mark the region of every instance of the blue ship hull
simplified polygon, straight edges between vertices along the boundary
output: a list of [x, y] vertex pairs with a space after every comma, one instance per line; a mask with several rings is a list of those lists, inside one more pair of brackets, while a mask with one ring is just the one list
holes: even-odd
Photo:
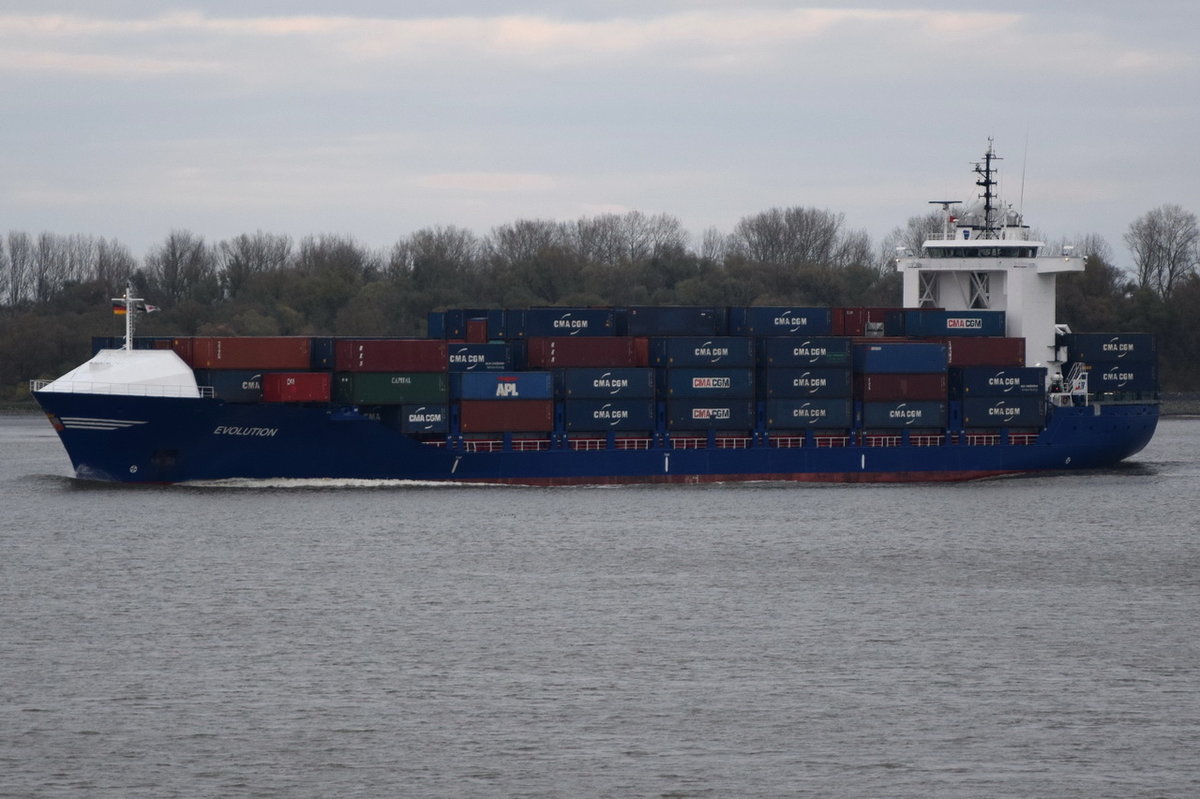
[[38, 391], [34, 394], [58, 432], [79, 478], [140, 483], [171, 483], [239, 478], [325, 478], [504, 483], [528, 485], [572, 485], [638, 483], [686, 483], [765, 480], [843, 482], [959, 481], [1006, 474], [1108, 467], [1141, 450], [1150, 441], [1159, 419], [1157, 402], [1050, 408], [1046, 427], [1034, 436], [978, 436], [962, 430], [929, 437], [848, 435], [840, 437], [772, 437], [765, 434], [680, 440], [661, 434], [643, 440], [641, 449], [622, 449], [616, 439], [590, 438], [587, 449], [563, 434], [547, 437], [536, 450], [523, 450], [509, 437], [487, 442], [492, 451], [478, 451], [479, 443], [450, 435], [431, 443], [402, 433], [352, 409], [326, 405], [240, 404], [213, 399], [120, 396]]

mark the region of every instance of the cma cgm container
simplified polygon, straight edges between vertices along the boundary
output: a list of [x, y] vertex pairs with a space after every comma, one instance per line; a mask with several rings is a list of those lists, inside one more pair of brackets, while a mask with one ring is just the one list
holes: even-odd
[[[1092, 363], [1087, 365], [1088, 391], [1095, 393], [1132, 393], [1153, 392], [1157, 390], [1158, 384], [1157, 365], [1153, 362], [1122, 362], [1116, 363]], [[1069, 363], [1064, 365], [1064, 374], [1069, 374], [1074, 364]]]
[[947, 420], [947, 403], [935, 401], [874, 401], [862, 403], [862, 427], [872, 429], [915, 428], [944, 428]]
[[759, 365], [771, 367], [826, 367], [849, 366], [851, 362], [851, 339], [844, 337], [771, 337], [759, 339]]
[[944, 344], [921, 342], [883, 342], [867, 344], [855, 344], [853, 349], [854, 357], [853, 363], [854, 371], [860, 373], [885, 374], [913, 374], [945, 371], [947, 367], [947, 348]]
[[1154, 362], [1157, 358], [1156, 337], [1151, 333], [1073, 333], [1062, 336], [1062, 344], [1066, 351], [1065, 361], [1082, 361], [1088, 363], [1113, 362]]
[[910, 374], [875, 373], [855, 375], [855, 395], [866, 401], [904, 400], [922, 400], [945, 401], [948, 395], [948, 381], [946, 372], [938, 373]]
[[458, 404], [459, 429], [461, 433], [550, 432], [554, 430], [554, 400], [523, 399], [519, 400], [464, 400]]
[[974, 367], [952, 367], [949, 372], [951, 392], [955, 397], [1037, 396], [1041, 396], [1046, 390], [1047, 369], [1043, 367], [1004, 367], [976, 366]]
[[650, 339], [650, 365], [662, 367], [718, 367], [733, 368], [752, 367], [755, 363], [755, 339], [748, 337], [658, 337]]
[[636, 306], [627, 308], [624, 315], [625, 333], [630, 336], [724, 336], [728, 333], [727, 309], [722, 307], [666, 306]]
[[507, 371], [513, 369], [513, 360], [511, 346], [506, 342], [493, 342], [489, 343], [448, 343], [448, 371]]
[[754, 371], [749, 369], [712, 369], [675, 369], [659, 370], [660, 380], [660, 394], [665, 397], [674, 398], [754, 398]]
[[1006, 316], [1004, 311], [994, 310], [960, 310], [926, 309], [909, 309], [904, 312], [904, 335], [916, 338], [925, 338], [947, 336], [982, 336], [1003, 337], [1006, 332]]
[[852, 425], [852, 404], [848, 398], [814, 398], [810, 399], [783, 399], [771, 400], [766, 403], [766, 423], [768, 428], [774, 430], [792, 430], [809, 428], [826, 429], [849, 429]]
[[568, 399], [609, 399], [613, 398], [630, 399], [652, 399], [655, 395], [655, 374], [653, 369], [645, 368], [573, 368], [562, 370], [556, 374], [557, 392]]
[[360, 405], [446, 404], [449, 394], [447, 374], [434, 372], [340, 372], [335, 375], [332, 394], [335, 402]]
[[566, 428], [569, 432], [600, 432], [612, 430], [626, 432], [638, 431], [647, 432], [655, 429], [656, 414], [654, 401], [649, 399], [570, 399], [564, 402], [564, 420]]
[[307, 337], [193, 337], [187, 347], [190, 351], [191, 359], [183, 358], [195, 369], [235, 369], [308, 370], [311, 365], [311, 339]]
[[331, 393], [331, 375], [326, 372], [300, 372], [296, 373], [274, 372], [263, 374], [263, 401], [268, 402], [329, 402]]
[[1045, 421], [1045, 405], [1042, 397], [1014, 396], [1010, 397], [972, 397], [963, 400], [963, 423], [966, 428], [1005, 427], [1037, 428], [1043, 426]]
[[832, 309], [825, 307], [772, 306], [768, 307], [734, 307], [729, 309], [729, 333], [735, 336], [826, 336], [832, 333]]
[[527, 372], [469, 372], [455, 373], [451, 375], [451, 396], [456, 399], [469, 400], [484, 400], [514, 402], [525, 400], [544, 400], [553, 398], [553, 382], [552, 373], [547, 371], [529, 371]]
[[643, 337], [612, 337], [555, 338], [535, 337], [526, 340], [526, 364], [532, 368], [613, 367], [643, 367], [649, 365], [648, 340]]
[[1025, 365], [1025, 339], [1018, 337], [947, 337], [940, 340], [946, 347], [948, 364], [953, 367], [982, 366], [1004, 366], [1019, 367]]
[[445, 341], [426, 339], [340, 339], [335, 341], [335, 362], [337, 371], [374, 372], [430, 372], [447, 371], [448, 359], [448, 347]]
[[448, 432], [448, 407], [442, 404], [434, 405], [405, 405], [401, 407], [400, 412], [401, 432], [408, 434], [443, 434]]
[[259, 370], [200, 370], [195, 373], [197, 385], [211, 387], [216, 398], [227, 402], [244, 403], [262, 402], [263, 394], [262, 380], [263, 372]]
[[750, 400], [727, 399], [672, 399], [667, 404], [667, 426], [672, 431], [732, 430], [742, 431], [751, 429], [754, 425], [754, 411], [753, 404]]
[[577, 308], [555, 307], [551, 308], [531, 308], [520, 311], [509, 311], [506, 320], [506, 337], [573, 337], [612, 336], [616, 334], [615, 311], [610, 308]]
[[839, 368], [769, 368], [760, 372], [759, 385], [761, 398], [778, 399], [813, 397], [849, 397], [851, 393], [851, 372], [847, 367]]

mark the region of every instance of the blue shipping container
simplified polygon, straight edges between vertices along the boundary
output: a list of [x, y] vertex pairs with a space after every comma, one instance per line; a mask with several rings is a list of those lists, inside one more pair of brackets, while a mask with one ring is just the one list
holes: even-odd
[[978, 310], [908, 309], [904, 311], [904, 335], [919, 338], [949, 336], [987, 336], [1002, 337], [1006, 335], [1006, 315], [1004, 311], [994, 310]]
[[653, 368], [572, 368], [561, 370], [558, 374], [558, 392], [568, 398], [593, 398], [652, 399], [655, 395], [655, 376]]
[[851, 359], [851, 339], [847, 337], [766, 337], [759, 339], [760, 365], [771, 367], [818, 367], [849, 366]]
[[683, 306], [638, 306], [626, 308], [624, 316], [626, 330], [624, 334], [631, 336], [719, 336], [728, 335], [727, 308]]
[[196, 372], [196, 380], [198, 385], [213, 387], [213, 396], [224, 401], [238, 403], [256, 403], [262, 401], [262, 382], [263, 372], [259, 370], [201, 370]]
[[509, 371], [513, 369], [513, 361], [511, 349], [507, 342], [448, 344], [448, 368], [450, 372], [473, 371]]
[[329, 337], [312, 337], [310, 348], [310, 356], [311, 368], [318, 371], [335, 369], [335, 350], [334, 339]]
[[849, 367], [808, 369], [804, 368], [769, 368], [761, 372], [760, 395], [766, 398], [839, 397], [849, 397], [851, 393], [851, 372]]
[[746, 335], [751, 336], [829, 336], [832, 331], [832, 309], [827, 307], [808, 307], [774, 306], [772, 307], [733, 307], [729, 309], [729, 329], [731, 335], [740, 336]]
[[[1123, 362], [1119, 363], [1092, 363], [1087, 371], [1088, 391], [1094, 393], [1131, 393], [1154, 392], [1158, 390], [1157, 364], [1151, 362]], [[1072, 364], [1065, 364], [1063, 374], [1069, 374]]]
[[871, 374], [911, 374], [944, 372], [947, 368], [947, 347], [943, 344], [920, 342], [883, 342], [870, 344], [854, 344], [854, 372]]
[[655, 402], [650, 399], [570, 399], [563, 403], [565, 427], [570, 432], [637, 431], [651, 431], [655, 429]]
[[660, 395], [672, 398], [706, 398], [710, 397], [731, 398], [754, 398], [754, 371], [749, 369], [713, 369], [673, 369], [659, 370], [660, 380]]
[[403, 405], [401, 409], [401, 432], [408, 434], [418, 434], [422, 433], [441, 434], [448, 432], [448, 419], [449, 415], [447, 406], [441, 405]]
[[963, 422], [965, 427], [976, 428], [999, 427], [1018, 427], [1039, 428], [1043, 426], [1045, 421], [1045, 410], [1043, 397], [1013, 396], [1011, 397], [971, 397], [963, 400]]
[[984, 366], [980, 367], [951, 367], [950, 372], [950, 386], [952, 395], [960, 397], [1038, 396], [1042, 396], [1046, 390], [1047, 369], [1043, 367], [1005, 367]]
[[673, 399], [667, 403], [667, 418], [668, 428], [673, 431], [736, 430], [747, 431], [754, 427], [754, 404], [748, 400], [727, 400]]
[[947, 404], [943, 402], [929, 401], [880, 401], [862, 403], [862, 427], [870, 429], [915, 428], [944, 428], [947, 420]]
[[505, 372], [483, 371], [485, 372], [458, 372], [450, 374], [451, 381], [450, 385], [451, 397], [455, 399], [476, 400], [500, 400], [553, 399], [553, 382], [552, 375], [549, 371]]
[[814, 428], [831, 429], [846, 429], [852, 427], [852, 404], [849, 399], [829, 398], [815, 398], [811, 399], [781, 399], [768, 401], [766, 405], [766, 423], [768, 428], [775, 430]]
[[744, 368], [753, 367], [755, 363], [755, 342], [753, 338], [745, 337], [657, 337], [649, 340], [650, 363], [655, 366], [668, 367], [703, 367]]
[[[553, 307], [555, 308], [532, 308], [521, 311], [508, 311], [506, 318], [506, 336], [527, 338], [581, 336], [611, 336], [615, 334], [615, 312], [611, 309]], [[520, 318], [519, 327], [515, 321]]]
[[1088, 363], [1134, 362], [1151, 363], [1157, 360], [1156, 337], [1151, 333], [1073, 333], [1062, 336], [1062, 343], [1067, 349], [1065, 361], [1082, 361]]

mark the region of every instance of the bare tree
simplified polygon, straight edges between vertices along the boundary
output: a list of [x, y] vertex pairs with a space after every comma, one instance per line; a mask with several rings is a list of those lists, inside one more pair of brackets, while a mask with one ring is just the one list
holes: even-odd
[[786, 209], [775, 208], [740, 220], [730, 237], [731, 248], [750, 260], [767, 266], [786, 267], [832, 263], [839, 243], [844, 216], [820, 209], [794, 207]]
[[95, 279], [104, 284], [109, 292], [114, 294], [127, 284], [136, 269], [136, 261], [127, 247], [116, 240], [109, 241], [101, 238], [96, 242], [96, 260], [94, 274]]
[[1200, 226], [1194, 213], [1186, 211], [1179, 205], [1166, 204], [1143, 215], [1132, 223], [1123, 238], [1133, 255], [1139, 286], [1153, 291], [1163, 297], [1168, 297], [1185, 276], [1195, 272], [1200, 264]]
[[275, 235], [258, 231], [254, 235], [242, 234], [230, 240], [218, 243], [216, 255], [225, 296], [232, 298], [238, 294], [253, 275], [276, 271], [289, 266], [292, 250], [292, 239], [285, 235]]
[[145, 257], [145, 266], [151, 287], [159, 292], [166, 301], [176, 304], [186, 298], [202, 301], [213, 301], [219, 290], [217, 282], [214, 257], [202, 238], [186, 230], [173, 230], [162, 245], [152, 250]]
[[32, 297], [32, 288], [34, 253], [33, 240], [28, 233], [21, 231], [11, 231], [8, 235], [8, 248], [10, 277], [8, 290], [11, 304], [16, 304]]

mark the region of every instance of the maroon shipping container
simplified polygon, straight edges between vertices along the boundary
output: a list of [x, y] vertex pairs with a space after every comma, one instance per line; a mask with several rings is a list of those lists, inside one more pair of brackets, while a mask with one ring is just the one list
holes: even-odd
[[277, 372], [262, 374], [262, 393], [264, 402], [326, 402], [330, 400], [331, 384], [331, 374], [324, 372], [297, 372], [290, 373]]
[[305, 370], [311, 367], [311, 339], [307, 337], [193, 337], [192, 341], [192, 360], [190, 364], [194, 369], [253, 369], [276, 370]]
[[648, 339], [644, 337], [535, 337], [527, 339], [527, 366], [534, 369], [592, 367], [646, 367], [649, 363], [649, 352]]
[[193, 368], [197, 368], [194, 363], [194, 352], [193, 339], [189, 337], [172, 338], [172, 344], [171, 349], [186, 363]]
[[488, 320], [485, 318], [472, 318], [467, 321], [466, 343], [487, 343], [488, 339]]
[[953, 366], [1025, 366], [1025, 339], [1010, 337], [945, 337], [937, 340], [947, 345], [948, 353], [948, 365]]
[[335, 362], [337, 371], [366, 372], [443, 372], [448, 370], [448, 345], [446, 341], [427, 339], [340, 339], [335, 342]]
[[865, 401], [923, 400], [946, 401], [948, 386], [947, 373], [893, 374], [869, 373], [871, 374], [855, 374], [855, 396]]
[[461, 433], [524, 432], [551, 432], [554, 428], [554, 400], [464, 400], [459, 403], [459, 424]]

